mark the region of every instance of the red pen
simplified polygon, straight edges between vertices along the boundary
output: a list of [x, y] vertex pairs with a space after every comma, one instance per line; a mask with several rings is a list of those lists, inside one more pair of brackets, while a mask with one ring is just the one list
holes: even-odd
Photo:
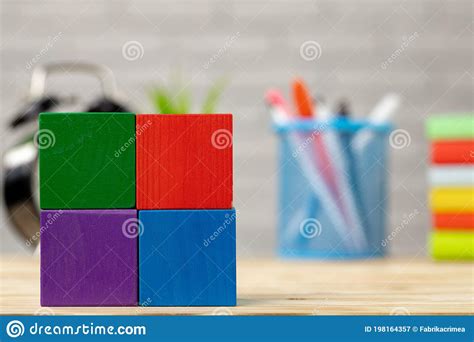
[[[322, 174], [324, 179], [329, 186], [330, 190], [345, 214], [345, 211], [341, 203], [341, 195], [337, 184], [333, 167], [331, 161], [324, 144], [320, 131], [313, 131], [311, 135], [311, 139], [314, 139], [314, 147], [317, 154], [317, 158], [318, 168]], [[302, 118], [309, 119], [316, 117], [316, 112], [315, 105], [313, 102], [307, 87], [301, 79], [295, 79], [292, 84], [293, 96], [297, 114]]]

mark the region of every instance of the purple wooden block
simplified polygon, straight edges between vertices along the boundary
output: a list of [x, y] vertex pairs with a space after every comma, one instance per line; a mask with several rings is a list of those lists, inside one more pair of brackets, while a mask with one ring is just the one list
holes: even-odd
[[137, 210], [41, 210], [41, 306], [132, 306], [137, 305], [138, 295], [138, 264], [137, 257], [138, 241]]

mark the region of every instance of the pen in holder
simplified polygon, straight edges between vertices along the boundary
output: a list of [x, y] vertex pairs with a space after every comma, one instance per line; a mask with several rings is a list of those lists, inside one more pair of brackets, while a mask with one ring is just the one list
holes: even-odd
[[[367, 258], [385, 255], [385, 235], [387, 196], [387, 148], [391, 126], [387, 124], [373, 124], [366, 122], [339, 118], [326, 122], [311, 120], [296, 120], [274, 124], [279, 138], [279, 230], [278, 234], [279, 254], [286, 257], [342, 258]], [[318, 144], [323, 145], [330, 160], [333, 177], [337, 183], [340, 192], [334, 193], [327, 181], [328, 160], [320, 161], [321, 148]]]

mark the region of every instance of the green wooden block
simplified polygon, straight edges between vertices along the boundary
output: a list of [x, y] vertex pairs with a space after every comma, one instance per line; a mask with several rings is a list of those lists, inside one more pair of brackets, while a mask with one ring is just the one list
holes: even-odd
[[134, 208], [135, 204], [135, 115], [130, 113], [41, 113], [39, 119], [39, 130], [37, 136], [37, 142], [39, 149], [40, 193], [40, 205], [42, 209], [98, 209], [121, 208]]
[[474, 113], [463, 113], [465, 114], [455, 113], [455, 114], [436, 116], [431, 117], [427, 119], [426, 128], [428, 138], [432, 140], [461, 140], [474, 139]]

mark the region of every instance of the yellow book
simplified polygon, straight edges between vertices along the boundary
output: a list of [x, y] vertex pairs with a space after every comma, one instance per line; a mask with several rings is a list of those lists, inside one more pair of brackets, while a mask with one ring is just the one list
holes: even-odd
[[461, 232], [438, 232], [431, 232], [430, 246], [431, 254], [436, 260], [474, 260], [474, 235], [471, 231]]
[[466, 212], [474, 212], [474, 188], [435, 188], [431, 190], [430, 199], [431, 209], [436, 213], [457, 212], [455, 213]]

